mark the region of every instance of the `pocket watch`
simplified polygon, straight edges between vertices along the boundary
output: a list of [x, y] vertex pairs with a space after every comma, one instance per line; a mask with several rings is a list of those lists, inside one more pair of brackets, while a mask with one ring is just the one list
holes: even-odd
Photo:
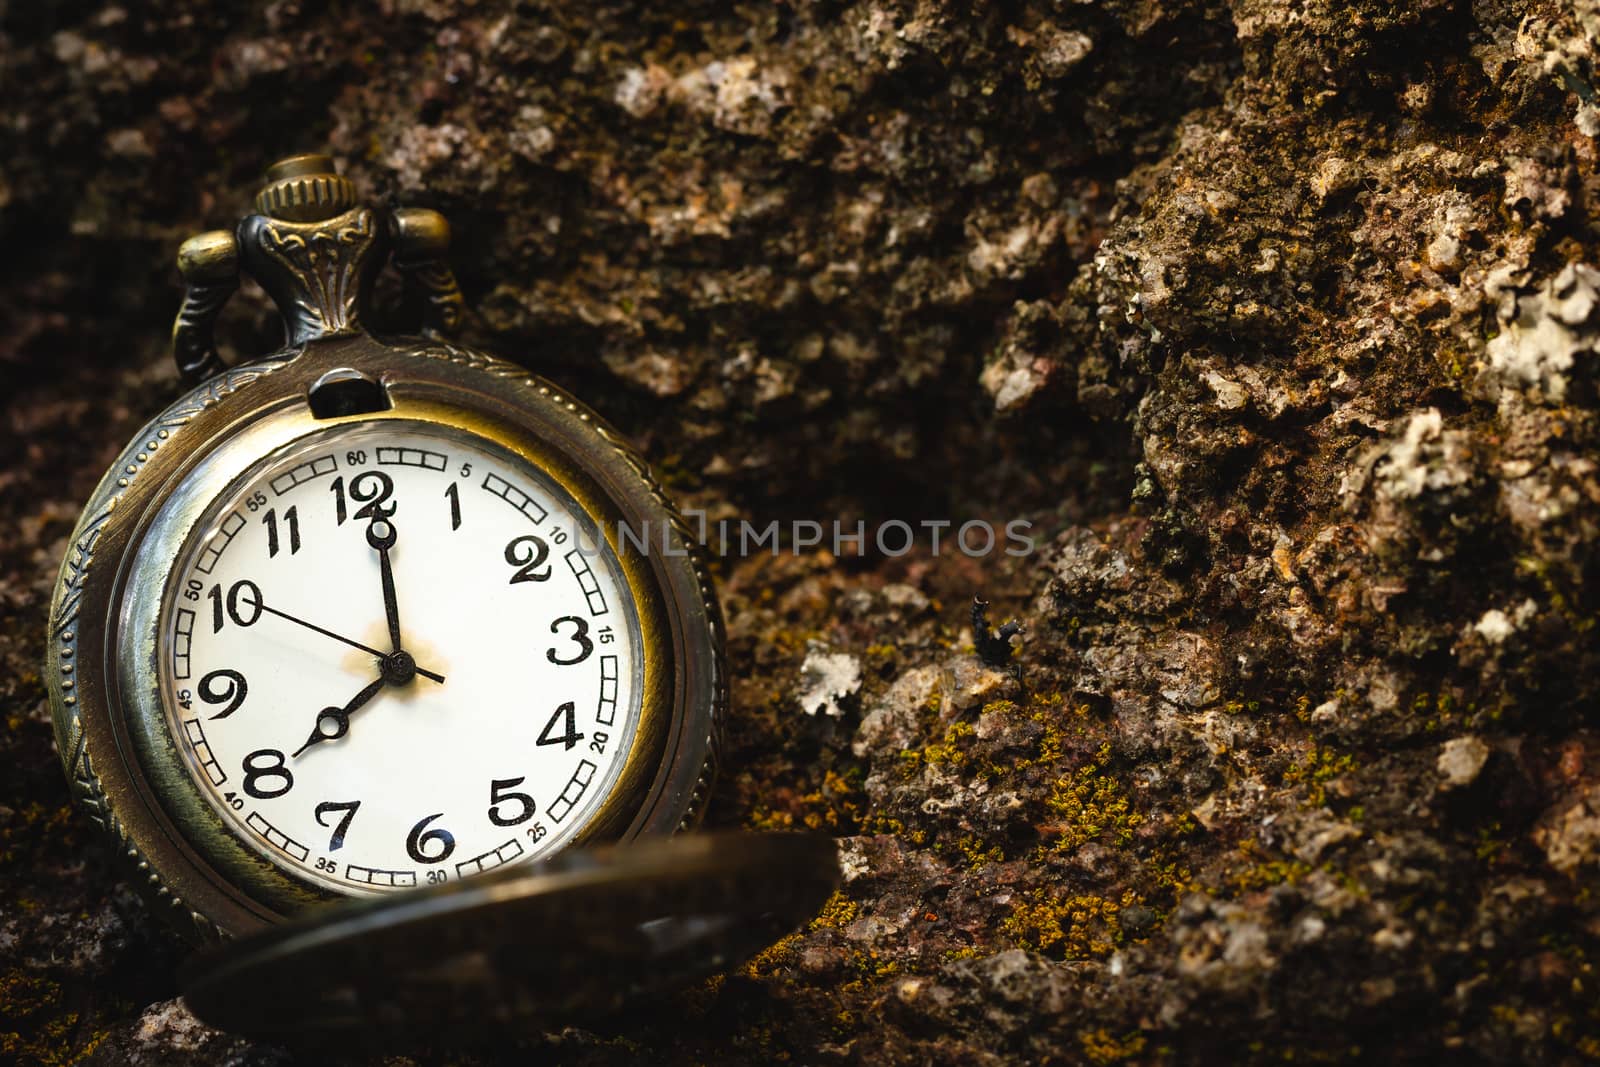
[[[250, 214], [233, 229], [194, 236], [178, 253], [186, 291], [173, 333], [174, 353], [190, 390], [141, 430], [96, 488], [70, 541], [51, 608], [47, 675], [59, 750], [77, 799], [135, 864], [141, 882], [192, 937], [209, 942], [268, 929], [319, 904], [499, 877], [576, 845], [668, 834], [697, 824], [716, 768], [718, 722], [725, 699], [723, 632], [711, 582], [688, 529], [638, 455], [589, 409], [519, 366], [452, 343], [463, 301], [447, 261], [448, 225], [435, 211], [367, 206], [326, 155], [302, 155], [274, 164]], [[246, 271], [274, 298], [287, 328], [284, 348], [256, 362], [228, 367], [217, 357], [212, 324]], [[374, 338], [365, 323], [373, 276], [392, 260], [426, 326], [419, 338]]]

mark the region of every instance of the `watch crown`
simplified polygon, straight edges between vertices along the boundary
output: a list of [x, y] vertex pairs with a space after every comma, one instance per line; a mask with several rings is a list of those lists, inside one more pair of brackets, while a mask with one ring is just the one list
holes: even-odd
[[285, 158], [272, 165], [266, 172], [267, 183], [257, 194], [255, 203], [258, 213], [286, 221], [311, 222], [331, 218], [348, 210], [356, 204], [356, 189], [350, 181], [336, 172], [332, 157], [322, 154], [304, 154]]

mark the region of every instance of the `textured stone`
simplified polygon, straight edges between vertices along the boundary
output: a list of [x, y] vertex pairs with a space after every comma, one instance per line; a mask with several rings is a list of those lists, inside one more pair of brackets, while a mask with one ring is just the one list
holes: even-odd
[[[816, 830], [841, 838], [848, 882], [813, 924], [739, 972], [621, 1020], [528, 1037], [524, 1048], [452, 1054], [459, 1063], [808, 1062], [1580, 1062], [1600, 1052], [1594, 864], [1600, 852], [1600, 646], [1594, 641], [1600, 477], [1596, 382], [1598, 5], [1595, 1], [1110, 0], [1107, 4], [561, 5], [475, 0], [386, 0], [371, 9], [286, 2], [259, 7], [166, 0], [150, 5], [11, 5], [1, 17], [0, 378], [6, 386], [0, 514], [0, 1055], [27, 1063], [314, 1064], [323, 1056], [252, 1046], [198, 1029], [173, 1000], [183, 947], [161, 928], [69, 797], [54, 758], [39, 672], [51, 579], [78, 507], [119, 445], [171, 397], [172, 252], [184, 234], [231, 223], [272, 157], [325, 146], [377, 198], [446, 211], [469, 308], [466, 339], [549, 374], [640, 441], [675, 491], [714, 521], [1028, 519], [1038, 544], [1030, 556], [760, 554], [718, 561], [733, 663], [725, 771], [710, 808], [713, 825]], [[810, 643], [860, 666], [839, 716], [795, 710]], [[280, 336], [264, 297], [246, 289], [223, 318], [224, 349], [259, 354]], [[1025, 629], [1004, 670], [980, 665], [967, 624], [974, 595]], [[379, 287], [385, 329], [414, 326], [395, 285]]]

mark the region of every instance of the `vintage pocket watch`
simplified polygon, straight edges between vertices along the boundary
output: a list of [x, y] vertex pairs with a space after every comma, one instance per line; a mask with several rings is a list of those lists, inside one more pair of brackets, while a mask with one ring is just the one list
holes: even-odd
[[[137, 435], [94, 492], [72, 537], [51, 607], [48, 677], [59, 749], [77, 798], [115, 839], [166, 911], [201, 941], [260, 931], [322, 903], [455, 883], [529, 863], [574, 845], [672, 833], [697, 823], [715, 770], [718, 720], [724, 701], [723, 634], [711, 583], [686, 527], [638, 455], [588, 409], [519, 366], [450, 343], [463, 302], [445, 258], [449, 229], [434, 211], [367, 207], [326, 156], [294, 156], [271, 167], [252, 213], [236, 227], [186, 241], [178, 261], [188, 287], [174, 332], [175, 355], [191, 389]], [[245, 270], [275, 299], [288, 328], [285, 348], [259, 361], [226, 369], [215, 352], [212, 326]], [[364, 324], [374, 274], [391, 258], [425, 317], [423, 337], [383, 341]]]

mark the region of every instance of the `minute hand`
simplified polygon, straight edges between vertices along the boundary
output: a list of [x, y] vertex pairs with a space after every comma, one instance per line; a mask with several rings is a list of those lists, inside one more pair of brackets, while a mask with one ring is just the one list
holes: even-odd
[[396, 594], [389, 551], [397, 540], [397, 531], [393, 524], [386, 519], [376, 517], [365, 532], [369, 545], [379, 552], [382, 591], [388, 628], [393, 651], [398, 652], [403, 648]]

